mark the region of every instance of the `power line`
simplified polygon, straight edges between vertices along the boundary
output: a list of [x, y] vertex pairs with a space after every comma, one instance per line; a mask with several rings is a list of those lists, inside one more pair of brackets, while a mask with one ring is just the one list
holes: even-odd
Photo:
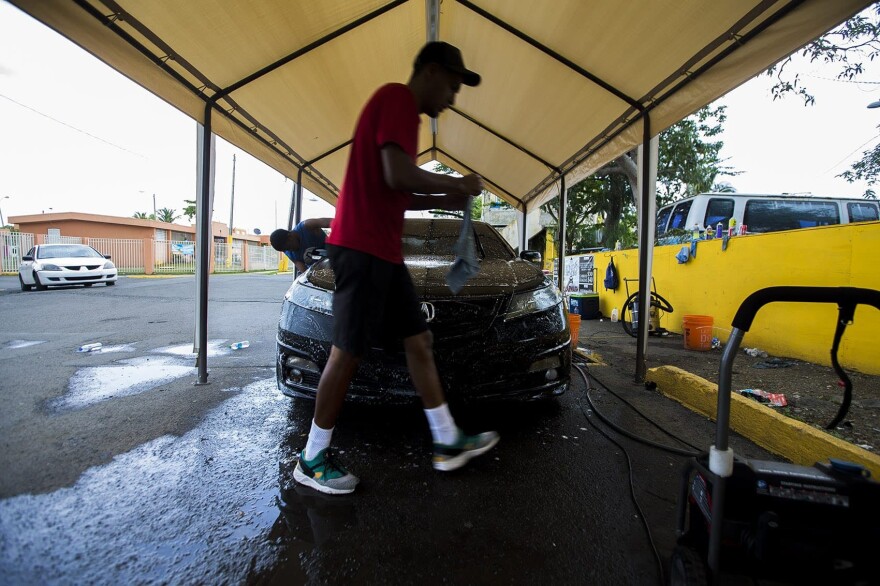
[[96, 140], [123, 151], [134, 155], [147, 160], [147, 157], [139, 153], [127, 149], [72, 125], [57, 119], [49, 115], [0, 93], [0, 97], [1, 97], [21, 107], [29, 110], [54, 122], [62, 125]]

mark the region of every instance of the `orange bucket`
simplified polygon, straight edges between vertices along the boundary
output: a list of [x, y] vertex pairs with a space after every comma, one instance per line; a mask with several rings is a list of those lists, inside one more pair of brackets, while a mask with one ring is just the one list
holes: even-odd
[[688, 349], [702, 351], [711, 350], [713, 321], [712, 316], [692, 315], [684, 315], [683, 320], [684, 348]]
[[581, 315], [574, 313], [568, 313], [568, 321], [570, 329], [572, 345], [577, 346], [579, 342], [579, 330], [581, 322]]

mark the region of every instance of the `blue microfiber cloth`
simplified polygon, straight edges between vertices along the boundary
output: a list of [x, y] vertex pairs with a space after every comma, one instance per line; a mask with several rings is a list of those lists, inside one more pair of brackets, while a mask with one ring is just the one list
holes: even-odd
[[464, 212], [464, 216], [459, 237], [453, 249], [456, 257], [446, 277], [447, 285], [454, 295], [459, 293], [469, 279], [479, 273], [480, 267], [477, 257], [473, 229], [471, 223], [471, 212], [473, 196], [468, 198]]
[[690, 260], [690, 250], [688, 246], [684, 246], [676, 255], [675, 257], [680, 265], [686, 263]]

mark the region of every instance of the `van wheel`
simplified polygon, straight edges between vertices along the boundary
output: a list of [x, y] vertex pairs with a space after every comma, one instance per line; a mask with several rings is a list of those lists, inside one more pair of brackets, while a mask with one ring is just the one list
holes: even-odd
[[21, 276], [21, 274], [19, 274], [19, 278], [21, 291], [30, 291], [32, 287], [33, 286], [29, 285], [25, 284]]
[[47, 285], [42, 284], [37, 273], [34, 270], [33, 274], [33, 278], [35, 283], [35, 286], [36, 290], [40, 291], [44, 291], [47, 289]]

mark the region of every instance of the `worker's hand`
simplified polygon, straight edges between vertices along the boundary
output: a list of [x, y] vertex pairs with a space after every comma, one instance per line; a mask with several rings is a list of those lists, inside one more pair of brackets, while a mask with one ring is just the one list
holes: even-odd
[[484, 186], [482, 177], [476, 174], [468, 174], [460, 178], [461, 184], [461, 190], [464, 195], [469, 195], [476, 196], [481, 194]]

